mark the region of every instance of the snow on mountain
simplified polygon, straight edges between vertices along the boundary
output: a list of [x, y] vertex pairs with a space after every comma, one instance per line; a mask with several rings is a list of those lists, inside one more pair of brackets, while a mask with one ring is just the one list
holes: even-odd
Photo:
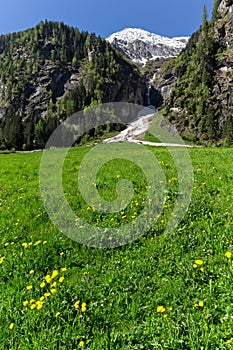
[[141, 29], [133, 28], [127, 28], [123, 30], [115, 33], [114, 33], [107, 38], [108, 41], [115, 46], [115, 48], [124, 54], [130, 59], [137, 63], [144, 64], [149, 60], [159, 58], [165, 58], [178, 56], [181, 51], [186, 45], [190, 37], [180, 37], [170, 38], [158, 35]]

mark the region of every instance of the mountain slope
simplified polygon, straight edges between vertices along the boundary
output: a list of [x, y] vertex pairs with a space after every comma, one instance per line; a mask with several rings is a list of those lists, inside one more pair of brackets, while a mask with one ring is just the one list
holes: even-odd
[[197, 32], [193, 34], [186, 48], [178, 57], [164, 65], [162, 69], [158, 70], [154, 77], [156, 87], [161, 91], [165, 98], [170, 95], [165, 104], [166, 110], [166, 114], [170, 121], [175, 124], [178, 130], [182, 133], [183, 137], [192, 141], [197, 141], [216, 144], [233, 144], [233, 4], [232, 0], [215, 1], [215, 9], [212, 20], [208, 22], [205, 10], [203, 16], [202, 26]]
[[87, 106], [104, 102], [126, 101], [143, 105], [146, 101], [146, 83], [135, 66], [131, 64], [107, 42], [103, 39], [63, 24], [63, 23], [45, 22], [41, 23], [34, 28], [18, 33], [0, 36], [0, 148], [30, 149], [43, 147], [50, 134], [62, 120]]
[[162, 57], [164, 58], [173, 57], [177, 56], [186, 45], [189, 37], [184, 37], [170, 38], [154, 34], [144, 30], [135, 28], [127, 28], [111, 35], [106, 39], [117, 49], [133, 61], [137, 63], [144, 64], [149, 60]]

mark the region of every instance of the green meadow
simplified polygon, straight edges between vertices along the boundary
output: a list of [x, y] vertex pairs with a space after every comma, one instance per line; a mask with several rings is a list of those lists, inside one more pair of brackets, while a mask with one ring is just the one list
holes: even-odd
[[[232, 288], [233, 266], [233, 149], [217, 148], [198, 148], [188, 149], [193, 165], [194, 183], [191, 203], [183, 219], [171, 233], [166, 231], [166, 225], [172, 214], [178, 188], [177, 170], [167, 148], [148, 147], [163, 169], [167, 182], [163, 208], [156, 222], [148, 232], [129, 244], [111, 249], [90, 247], [72, 240], [60, 232], [50, 220], [41, 200], [39, 184], [39, 170], [42, 152], [6, 154], [0, 154], [0, 326], [0, 348], [4, 350], [86, 349], [93, 350], [148, 350], [153, 349], [186, 350], [229, 349], [233, 348], [233, 293]], [[77, 177], [83, 157], [89, 152], [90, 147], [82, 146], [70, 150], [64, 165], [64, 190], [66, 198], [74, 212], [94, 226], [117, 227], [132, 222], [144, 209], [148, 187], [145, 176], [139, 168], [122, 159], [109, 162], [97, 173], [96, 184], [100, 195], [107, 201], [117, 197], [116, 186], [120, 178], [130, 180], [135, 188], [133, 198], [123, 211], [112, 213], [103, 213], [85, 202], [78, 190]]]

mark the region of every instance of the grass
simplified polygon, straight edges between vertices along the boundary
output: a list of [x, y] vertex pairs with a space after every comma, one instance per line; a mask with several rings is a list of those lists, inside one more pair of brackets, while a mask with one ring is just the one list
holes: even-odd
[[[202, 148], [189, 150], [193, 165], [195, 180], [192, 201], [188, 211], [177, 229], [169, 234], [163, 232], [172, 210], [177, 187], [176, 170], [170, 156], [165, 148], [149, 148], [159, 161], [168, 180], [166, 202], [158, 221], [148, 233], [130, 244], [113, 249], [91, 248], [69, 239], [58, 231], [50, 221], [41, 201], [38, 178], [41, 153], [0, 155], [0, 231], [1, 235], [0, 254], [0, 290], [1, 294], [0, 315], [0, 331], [1, 349], [41, 350], [46, 349], [131, 349], [191, 349], [231, 349], [233, 342], [233, 320], [232, 265], [231, 256], [233, 240], [232, 229], [233, 194], [232, 149], [218, 149]], [[107, 163], [97, 175], [98, 190], [107, 201], [116, 197], [115, 187], [120, 176], [132, 179], [135, 189], [134, 197], [123, 213], [105, 214], [88, 207], [81, 197], [76, 184], [77, 174], [82, 160], [91, 147], [80, 147], [70, 150], [65, 164], [64, 185], [66, 196], [73, 210], [92, 224], [118, 228], [123, 221], [131, 222], [142, 211], [147, 192], [146, 181], [138, 168], [121, 161]]]

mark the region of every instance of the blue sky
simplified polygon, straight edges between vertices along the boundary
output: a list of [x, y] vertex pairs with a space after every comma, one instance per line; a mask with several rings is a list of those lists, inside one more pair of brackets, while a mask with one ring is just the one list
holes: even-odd
[[200, 27], [203, 7], [205, 3], [210, 17], [214, 0], [96, 0], [25, 0], [2, 0], [1, 4], [0, 19], [0, 34], [22, 30], [34, 26], [42, 20], [62, 21], [69, 25], [106, 37], [116, 31], [129, 27], [141, 28], [158, 34], [170, 37], [184, 35], [190, 35]]

